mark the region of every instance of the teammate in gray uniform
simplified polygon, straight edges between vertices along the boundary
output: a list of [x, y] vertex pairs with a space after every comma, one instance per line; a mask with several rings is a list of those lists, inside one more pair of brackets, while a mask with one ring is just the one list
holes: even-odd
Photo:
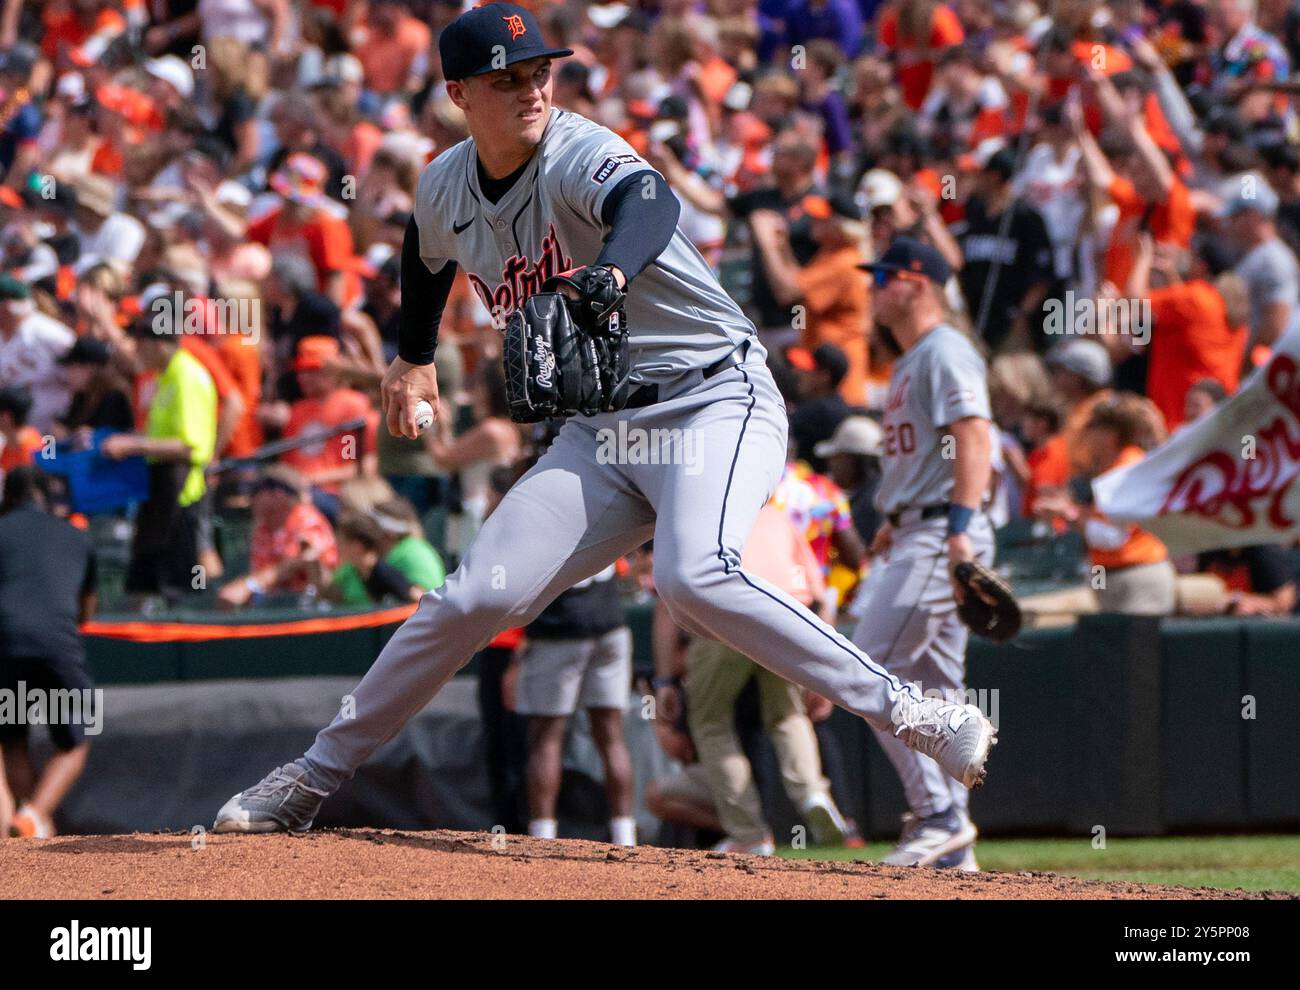
[[[880, 557], [866, 581], [864, 611], [852, 639], [896, 676], [949, 699], [964, 699], [964, 657], [968, 634], [956, 611], [960, 591], [951, 580], [951, 569], [962, 560], [993, 561], [993, 532], [982, 505], [990, 478], [991, 438], [986, 363], [967, 337], [944, 321], [942, 294], [950, 270], [938, 251], [910, 238], [897, 238], [877, 264], [864, 266], [875, 275], [875, 319], [890, 330], [902, 354], [894, 365], [883, 419], [882, 476], [875, 504], [886, 517], [871, 548]], [[892, 865], [951, 866], [973, 871], [976, 831], [967, 813], [968, 788], [946, 775], [935, 761], [902, 744], [894, 733], [873, 723], [873, 729], [899, 774], [910, 809], [898, 847], [882, 861]]]
[[[449, 96], [463, 110], [471, 137], [431, 162], [419, 182], [414, 222], [403, 251], [400, 352], [380, 387], [390, 432], [414, 437], [416, 402], [437, 403], [434, 351], [438, 318], [458, 264], [500, 321], [552, 274], [580, 265], [606, 266], [625, 285], [634, 389], [625, 410], [569, 418], [548, 450], [505, 496], [443, 587], [424, 596], [416, 613], [397, 631], [353, 693], [354, 712], [341, 712], [304, 755], [228, 801], [217, 815], [215, 831], [307, 830], [323, 800], [405, 724], [499, 630], [529, 623], [556, 595], [654, 537], [656, 588], [679, 627], [721, 641], [790, 680], [830, 699], [908, 745], [929, 754], [967, 786], [981, 780], [995, 730], [976, 708], [924, 698], [915, 686], [903, 684], [797, 602], [740, 568], [740, 550], [782, 472], [788, 431], [783, 402], [768, 372], [754, 328], [718, 284], [708, 265], [676, 225], [680, 206], [662, 178], [612, 131], [552, 106], [551, 59], [572, 53], [547, 47], [532, 13], [513, 4], [490, 3], [462, 14], [438, 39]], [[630, 439], [627, 456], [605, 457], [611, 436]], [[650, 458], [635, 455], [648, 440], [665, 440]]]

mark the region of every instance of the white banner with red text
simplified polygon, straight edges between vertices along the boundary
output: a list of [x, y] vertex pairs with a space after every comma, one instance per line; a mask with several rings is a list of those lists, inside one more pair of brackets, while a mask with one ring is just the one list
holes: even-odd
[[1172, 557], [1207, 550], [1266, 543], [1291, 543], [1300, 535], [1300, 487], [1295, 484], [1300, 468], [1300, 330], [1292, 330], [1277, 343], [1267, 364], [1253, 372], [1237, 393], [1225, 400], [1213, 413], [1180, 429], [1139, 463], [1106, 473], [1092, 481], [1097, 507], [1112, 519], [1136, 523], [1164, 540]]

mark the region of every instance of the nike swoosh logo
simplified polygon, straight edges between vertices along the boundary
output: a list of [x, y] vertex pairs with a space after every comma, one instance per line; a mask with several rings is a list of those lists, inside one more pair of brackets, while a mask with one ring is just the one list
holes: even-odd
[[453, 233], [458, 235], [470, 226], [473, 222], [473, 217], [472, 219], [461, 224], [453, 224]]

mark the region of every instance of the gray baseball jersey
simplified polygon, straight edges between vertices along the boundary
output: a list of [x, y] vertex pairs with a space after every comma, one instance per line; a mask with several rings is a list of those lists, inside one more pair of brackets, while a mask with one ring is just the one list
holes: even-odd
[[969, 339], [950, 325], [941, 324], [923, 337], [912, 349], [898, 359], [893, 370], [882, 425], [884, 432], [881, 481], [875, 504], [881, 512], [890, 513], [909, 507], [942, 503], [949, 499], [953, 484], [953, 462], [951, 452], [944, 449], [943, 428], [964, 417], [975, 416], [991, 419], [985, 362]]
[[[302, 760], [314, 787], [333, 791], [405, 723], [497, 632], [530, 623], [560, 593], [653, 538], [656, 591], [679, 625], [692, 634], [717, 638], [755, 662], [891, 732], [904, 699], [920, 700], [920, 690], [902, 683], [784, 591], [744, 572], [739, 553], [784, 469], [789, 430], [784, 401], [765, 364], [766, 350], [698, 253], [678, 231], [663, 255], [633, 281], [627, 310], [635, 352], [643, 376], [661, 386], [657, 403], [568, 419], [538, 462], [505, 494], [443, 586], [424, 595], [417, 612], [395, 633], [350, 697], [355, 705], [322, 730]], [[478, 190], [472, 141], [449, 150], [427, 169], [419, 186], [417, 216], [424, 262], [436, 271], [450, 258], [464, 265], [480, 295], [508, 311], [552, 273], [596, 259], [606, 232], [598, 218], [611, 182], [649, 167], [612, 133], [570, 113], [554, 110], [540, 148], [515, 186], [493, 207]], [[613, 457], [602, 456], [616, 436], [633, 444], [616, 443]], [[683, 456], [683, 437], [702, 457]], [[655, 445], [655, 456], [639, 456], [643, 443]]]
[[[625, 141], [606, 128], [568, 111], [553, 109], [539, 148], [521, 177], [495, 205], [479, 189], [475, 142], [470, 138], [450, 149], [427, 166], [417, 188], [415, 218], [419, 229], [421, 258], [434, 273], [450, 258], [465, 268], [471, 284], [499, 324], [551, 275], [595, 261], [609, 230], [600, 218], [605, 197], [625, 176], [654, 171]], [[755, 331], [752, 324], [719, 285], [707, 263], [679, 228], [662, 254], [631, 282], [626, 305], [634, 382], [664, 382], [722, 359]]]
[[[894, 675], [950, 700], [966, 700], [964, 662], [968, 631], [957, 615], [948, 569], [946, 519], [908, 520], [895, 529], [888, 556], [874, 562], [860, 595], [860, 619], [852, 640]], [[895, 363], [882, 424], [885, 434], [877, 507], [886, 512], [949, 501], [953, 485], [953, 450], [945, 458], [944, 427], [969, 415], [990, 418], [985, 362], [968, 338], [947, 324], [936, 327]], [[909, 749], [889, 731], [874, 727], [879, 742], [899, 774], [911, 812], [921, 818], [954, 810], [963, 823], [969, 821], [967, 790], [947, 776], [934, 761]], [[987, 516], [978, 512], [967, 530], [976, 559], [991, 565], [994, 554], [993, 531]], [[895, 853], [916, 854], [906, 838]]]

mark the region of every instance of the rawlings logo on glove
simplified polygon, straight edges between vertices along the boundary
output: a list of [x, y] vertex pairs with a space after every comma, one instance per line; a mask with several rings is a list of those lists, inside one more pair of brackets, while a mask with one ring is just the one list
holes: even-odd
[[[532, 422], [578, 414], [589, 415], [621, 408], [626, 399], [629, 358], [626, 325], [622, 310], [625, 296], [609, 269], [588, 267], [547, 279], [542, 291], [529, 297], [509, 318], [506, 325], [503, 358], [510, 415], [515, 422]], [[567, 286], [569, 293], [554, 291]]]

